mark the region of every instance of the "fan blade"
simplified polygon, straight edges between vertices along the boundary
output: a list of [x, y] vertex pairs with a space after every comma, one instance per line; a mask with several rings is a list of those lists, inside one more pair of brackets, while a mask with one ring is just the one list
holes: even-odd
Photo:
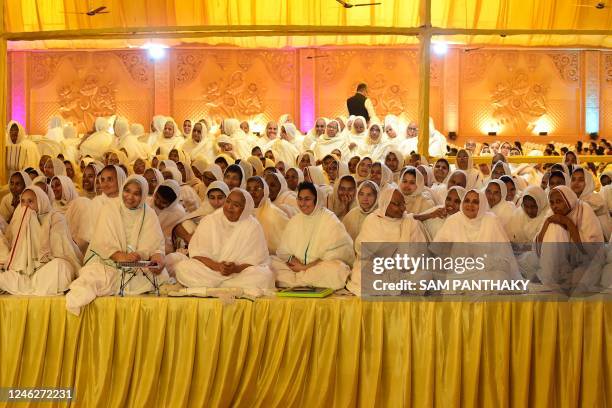
[[383, 3], [378, 2], [376, 3], [366, 3], [356, 4], [352, 5], [355, 7], [364, 6], [373, 6], [380, 5]]
[[100, 13], [106, 9], [106, 6], [102, 6], [100, 7], [99, 7], [95, 9], [89, 11], [89, 13], [97, 14]]

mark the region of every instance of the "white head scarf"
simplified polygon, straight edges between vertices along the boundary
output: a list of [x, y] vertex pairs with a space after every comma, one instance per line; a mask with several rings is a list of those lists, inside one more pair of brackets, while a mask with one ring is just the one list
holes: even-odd
[[375, 213], [381, 218], [385, 218], [389, 220], [394, 220], [391, 218], [386, 216], [386, 213], [392, 199], [394, 191], [398, 191], [401, 195], [402, 193], [396, 184], [392, 183], [381, 188], [380, 193], [378, 197], [378, 207]]
[[[120, 192], [121, 195], [126, 185], [133, 183], [137, 184], [140, 188], [141, 192], [141, 198], [139, 203], [136, 209], [140, 209], [144, 207], [146, 202], [148, 189], [148, 183], [144, 177], [140, 175], [132, 175], [127, 177], [125, 181], [122, 185]], [[127, 208], [124, 203], [122, 197], [121, 202], [122, 207]]]
[[57, 158], [49, 158], [45, 164], [49, 162], [49, 160], [52, 164], [55, 176], [60, 175], [67, 176], [65, 164], [64, 165], [63, 161]]
[[58, 176], [54, 176], [51, 181], [54, 179], [58, 179], [61, 184], [62, 188], [62, 196], [60, 200], [64, 205], [75, 199], [79, 196], [74, 184], [71, 179], [66, 176], [60, 175]]
[[498, 204], [502, 203], [506, 201], [507, 195], [507, 188], [505, 184], [502, 180], [496, 179], [488, 181], [487, 186], [491, 185], [492, 184], [496, 184], [500, 187], [501, 195], [501, 200]]
[[[245, 190], [241, 188], [234, 188], [230, 191], [230, 195], [233, 192], [239, 192], [244, 197], [245, 201], [244, 208], [239, 218], [236, 222], [242, 221], [248, 218], [253, 214], [255, 207], [254, 202], [250, 194]], [[261, 180], [264, 182], [264, 186], [266, 186], [265, 181]]]

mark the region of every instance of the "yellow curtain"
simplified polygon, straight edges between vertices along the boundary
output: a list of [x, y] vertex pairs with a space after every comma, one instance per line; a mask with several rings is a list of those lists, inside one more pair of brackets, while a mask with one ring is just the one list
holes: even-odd
[[443, 407], [466, 406], [507, 407], [597, 407], [612, 406], [612, 356], [607, 339], [612, 338], [612, 304], [603, 300], [450, 302], [369, 302], [354, 298], [329, 298], [321, 300], [278, 299], [240, 300], [228, 305], [212, 299], [137, 297], [132, 298], [102, 297], [86, 308], [79, 319], [65, 313], [64, 298], [24, 298], [0, 296], [0, 387], [74, 387], [77, 406], [95, 407], [208, 406], [264, 407], [281, 406], [366, 406]]

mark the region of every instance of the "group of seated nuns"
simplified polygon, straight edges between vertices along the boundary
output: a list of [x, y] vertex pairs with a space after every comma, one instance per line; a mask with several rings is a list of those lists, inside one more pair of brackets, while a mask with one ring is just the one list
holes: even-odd
[[[0, 272], [0, 290], [17, 295], [66, 295], [67, 310], [75, 314], [97, 297], [118, 294], [121, 278], [118, 262], [152, 261], [159, 282], [191, 288], [239, 288], [259, 296], [273, 289], [308, 286], [342, 289], [361, 295], [362, 242], [412, 243], [495, 243], [498, 249], [479, 277], [526, 278], [552, 288], [562, 286], [572, 272], [573, 247], [548, 244], [573, 243], [584, 255], [583, 244], [609, 242], [611, 227], [607, 197], [612, 187], [612, 171], [594, 175], [591, 170], [578, 164], [574, 152], [544, 171], [533, 165], [528, 178], [515, 174], [502, 153], [494, 156], [487, 175], [474, 165], [469, 150], [459, 150], [454, 164], [441, 157], [431, 165], [419, 154], [404, 155], [392, 146], [374, 158], [367, 153], [347, 157], [335, 149], [317, 159], [311, 150], [302, 151], [289, 163], [254, 150], [254, 155], [236, 158], [223, 152], [210, 161], [175, 148], [150, 160], [138, 157], [127, 163], [115, 149], [97, 159], [85, 156], [77, 163], [43, 156], [37, 166], [10, 173], [8, 192], [0, 202], [0, 258], [4, 271]], [[588, 288], [612, 287], [612, 267], [607, 264], [603, 272], [583, 272], [579, 283]], [[125, 288], [125, 294], [144, 294], [154, 288], [144, 275], [136, 275]], [[532, 249], [516, 259], [511, 244], [530, 244]]]

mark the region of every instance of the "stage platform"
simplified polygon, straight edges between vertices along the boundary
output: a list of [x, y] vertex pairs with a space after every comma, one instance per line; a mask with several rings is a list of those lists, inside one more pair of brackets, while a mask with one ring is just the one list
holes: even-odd
[[324, 299], [280, 299], [238, 300], [227, 303], [214, 299], [153, 297], [99, 298], [78, 317], [66, 314], [64, 297], [38, 298], [0, 296], [0, 387], [74, 387], [76, 407], [374, 407], [612, 407], [612, 302], [601, 297], [566, 301], [495, 300], [454, 302], [416, 301], [367, 301], [352, 297], [332, 297]]

